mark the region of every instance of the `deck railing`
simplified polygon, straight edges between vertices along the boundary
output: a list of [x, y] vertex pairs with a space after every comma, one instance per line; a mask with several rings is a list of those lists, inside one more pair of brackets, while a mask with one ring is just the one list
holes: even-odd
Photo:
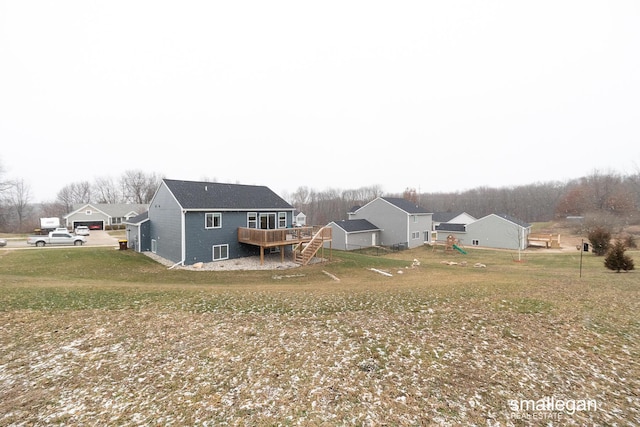
[[288, 244], [294, 244], [302, 241], [309, 241], [318, 231], [322, 230], [322, 237], [326, 240], [331, 240], [331, 227], [324, 228], [319, 226], [312, 227], [301, 227], [277, 229], [264, 229], [246, 228], [242, 227], [238, 228], [238, 241], [244, 243], [248, 243], [256, 245], [265, 246]]

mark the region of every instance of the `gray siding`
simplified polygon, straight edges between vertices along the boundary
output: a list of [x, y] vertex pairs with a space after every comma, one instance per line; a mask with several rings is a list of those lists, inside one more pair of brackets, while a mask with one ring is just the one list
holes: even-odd
[[370, 247], [372, 246], [372, 236], [376, 234], [376, 244], [379, 244], [379, 231], [367, 231], [347, 233], [343, 228], [336, 226], [332, 226], [332, 239], [331, 243], [328, 242], [323, 246], [330, 247], [337, 250], [355, 250]]
[[165, 185], [163, 183], [159, 188], [149, 208], [150, 231], [150, 245], [152, 240], [156, 240], [156, 254], [175, 263], [182, 261], [182, 239], [181, 235], [182, 219], [182, 213], [179, 206]]
[[221, 228], [209, 229], [205, 228], [205, 214], [219, 212], [214, 209], [204, 212], [187, 212], [186, 219], [185, 236], [187, 250], [186, 255], [185, 264], [189, 265], [198, 262], [211, 262], [213, 259], [213, 246], [218, 245], [229, 245], [229, 259], [255, 255], [259, 254], [259, 247], [251, 245], [242, 244], [238, 242], [237, 233], [238, 227], [247, 227], [247, 212], [220, 212], [222, 215]]
[[[66, 219], [67, 224], [75, 228], [75, 223], [96, 222], [103, 222], [103, 227], [108, 224], [109, 224], [109, 220], [108, 216], [92, 207], [88, 207], [72, 215]], [[87, 210], [91, 211], [90, 215], [85, 214]]]
[[[364, 231], [366, 232], [351, 233], [348, 235], [347, 240], [346, 250], [355, 250], [370, 247], [372, 246], [372, 236], [378, 233], [377, 231]], [[376, 237], [376, 245], [378, 241], [378, 237]]]
[[[354, 214], [350, 215], [350, 219], [366, 219], [381, 229], [379, 245], [389, 246], [400, 244], [406, 244], [410, 248], [421, 246], [426, 241], [430, 241], [431, 221], [431, 214], [420, 214], [416, 215], [410, 214], [382, 199], [377, 199], [357, 210]], [[413, 232], [419, 233], [417, 238], [412, 237]]]
[[475, 240], [478, 246], [503, 249], [525, 249], [527, 244], [527, 238], [529, 229], [521, 227], [521, 226], [496, 215], [489, 215], [467, 225], [467, 232], [464, 244], [468, 246], [473, 245]]
[[150, 221], [146, 221], [140, 224], [136, 225], [127, 224], [126, 230], [127, 246], [132, 249], [139, 252], [151, 251], [150, 242]]

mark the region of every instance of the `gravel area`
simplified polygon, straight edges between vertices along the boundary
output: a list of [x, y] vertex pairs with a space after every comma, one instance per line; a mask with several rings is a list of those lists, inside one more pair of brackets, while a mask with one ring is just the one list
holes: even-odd
[[[178, 265], [173, 268], [180, 269], [200, 271], [213, 271], [248, 270], [282, 270], [296, 268], [301, 266], [287, 258], [282, 263], [280, 254], [266, 254], [264, 258], [264, 265], [260, 264], [260, 257], [256, 256], [238, 258], [206, 263], [198, 263], [193, 265], [185, 266]], [[143, 253], [158, 262], [169, 267], [173, 266], [175, 263], [150, 252]], [[326, 261], [325, 259], [319, 258], [312, 258], [311, 263]]]

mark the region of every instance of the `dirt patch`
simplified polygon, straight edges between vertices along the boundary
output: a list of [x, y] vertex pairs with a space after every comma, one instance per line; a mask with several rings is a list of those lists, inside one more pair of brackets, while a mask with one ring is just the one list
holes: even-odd
[[[181, 266], [150, 252], [144, 252], [145, 255], [166, 266], [180, 269], [198, 271], [222, 271], [245, 270], [286, 270], [300, 267], [300, 265], [290, 260], [285, 259], [283, 262], [279, 254], [273, 254], [265, 255], [263, 264], [258, 256], [245, 257], [206, 263], [198, 263], [198, 265]], [[310, 264], [327, 261], [323, 258], [315, 257], [310, 262]]]

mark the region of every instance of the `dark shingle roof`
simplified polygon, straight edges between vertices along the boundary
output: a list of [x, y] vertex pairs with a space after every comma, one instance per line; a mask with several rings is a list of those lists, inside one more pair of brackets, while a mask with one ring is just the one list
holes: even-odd
[[341, 228], [347, 232], [355, 232], [370, 231], [381, 230], [376, 226], [372, 224], [372, 223], [365, 219], [355, 219], [353, 220], [343, 220], [334, 222], [337, 226]]
[[382, 199], [390, 203], [406, 212], [410, 214], [423, 214], [430, 213], [426, 209], [406, 199], [402, 198], [382, 197]]
[[252, 209], [276, 209], [293, 210], [292, 206], [266, 186], [261, 186], [234, 184], [163, 179], [164, 183], [184, 209], [237, 209], [241, 210]]
[[432, 218], [434, 222], [443, 222], [441, 223], [447, 222], [465, 212], [460, 211], [458, 212], [434, 212]]
[[148, 211], [145, 212], [134, 217], [129, 218], [125, 223], [130, 224], [136, 225], [148, 220]]
[[441, 231], [460, 232], [466, 232], [466, 225], [464, 224], [452, 223], [441, 223], [435, 227], [436, 232], [437, 231]]

